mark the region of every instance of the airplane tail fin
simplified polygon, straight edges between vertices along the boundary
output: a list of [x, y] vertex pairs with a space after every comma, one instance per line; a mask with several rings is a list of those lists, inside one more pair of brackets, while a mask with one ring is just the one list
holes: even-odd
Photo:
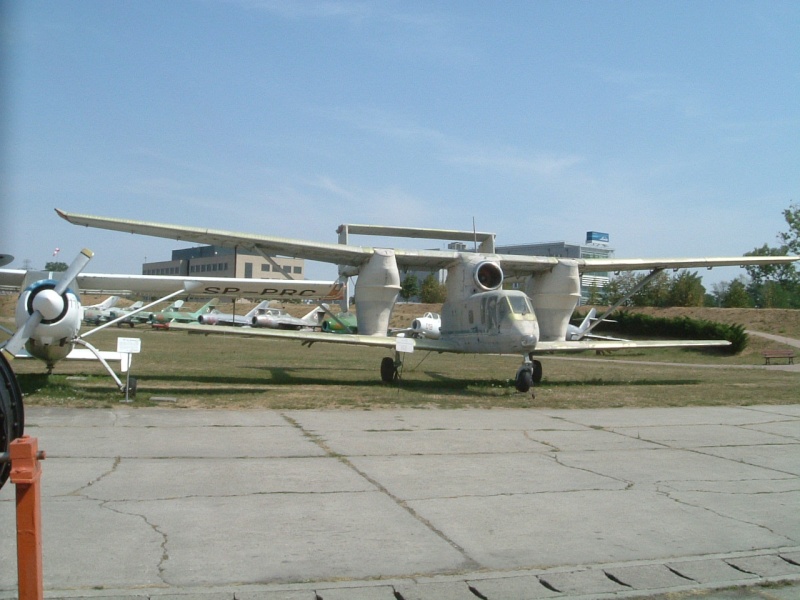
[[219, 298], [213, 298], [207, 303], [199, 309], [192, 315], [196, 317], [211, 312], [218, 303]]
[[257, 315], [262, 310], [268, 308], [270, 304], [270, 300], [264, 300], [255, 307], [248, 312], [245, 316], [245, 320], [249, 323], [253, 317]]
[[323, 304], [320, 306], [316, 307], [308, 313], [301, 318], [302, 321], [307, 322], [310, 326], [319, 327], [322, 323], [329, 308], [328, 304]]
[[110, 296], [96, 306], [96, 308], [103, 310], [111, 308], [116, 305], [120, 298], [119, 296]]
[[184, 300], [178, 299], [180, 300], [176, 300], [169, 305], [160, 312], [164, 312], [174, 310], [178, 310], [183, 306], [184, 302]]
[[592, 322], [596, 317], [596, 309], [592, 308], [586, 316], [578, 328], [579, 333], [582, 334], [588, 329]]

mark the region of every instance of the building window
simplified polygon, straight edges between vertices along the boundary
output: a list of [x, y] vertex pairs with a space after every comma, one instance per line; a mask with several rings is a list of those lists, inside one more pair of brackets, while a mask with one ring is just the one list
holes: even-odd
[[264, 272], [269, 272], [270, 270], [270, 265], [268, 264], [262, 264], [261, 267], [261, 271]]
[[293, 273], [296, 274], [301, 274], [302, 272], [302, 267], [298, 266], [295, 266], [293, 269]]

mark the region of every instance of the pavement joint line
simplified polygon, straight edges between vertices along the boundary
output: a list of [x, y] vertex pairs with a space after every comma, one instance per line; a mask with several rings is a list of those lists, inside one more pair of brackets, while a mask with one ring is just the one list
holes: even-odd
[[301, 424], [284, 413], [280, 413], [283, 418], [319, 447], [330, 457], [335, 458], [373, 486], [399, 507], [456, 550], [472, 568], [481, 568], [480, 563], [468, 554], [465, 549], [451, 539], [411, 507], [404, 501], [393, 494], [381, 483], [356, 467], [346, 456], [333, 452], [320, 437], [304, 429]]

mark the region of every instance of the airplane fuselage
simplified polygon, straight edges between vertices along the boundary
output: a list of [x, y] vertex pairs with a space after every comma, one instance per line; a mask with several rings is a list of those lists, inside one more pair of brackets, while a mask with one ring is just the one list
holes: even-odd
[[514, 354], [526, 354], [534, 349], [539, 337], [539, 327], [530, 299], [521, 291], [502, 289], [503, 272], [493, 255], [470, 254], [464, 253], [460, 259], [449, 267], [447, 281], [447, 299], [442, 308], [440, 340], [449, 342], [463, 352]]
[[497, 290], [473, 294], [471, 297], [444, 303], [442, 310], [442, 324], [440, 338], [453, 344], [464, 352], [508, 354], [525, 354], [533, 350], [539, 338], [538, 323], [529, 298], [522, 291], [504, 290]]

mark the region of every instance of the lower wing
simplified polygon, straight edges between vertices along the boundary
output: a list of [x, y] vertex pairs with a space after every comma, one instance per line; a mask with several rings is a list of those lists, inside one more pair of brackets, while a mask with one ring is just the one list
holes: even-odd
[[460, 352], [455, 345], [439, 340], [416, 339], [391, 336], [374, 336], [354, 334], [339, 334], [316, 331], [291, 330], [222, 326], [209, 327], [194, 323], [170, 323], [170, 330], [185, 331], [195, 334], [214, 335], [234, 335], [252, 337], [263, 337], [277, 339], [300, 341], [307, 345], [319, 342], [368, 346], [395, 349], [404, 345], [409, 349], [427, 350], [439, 352]]
[[[439, 340], [390, 336], [373, 336], [354, 334], [337, 334], [315, 331], [298, 331], [225, 326], [208, 327], [195, 323], [170, 323], [170, 329], [205, 335], [232, 335], [300, 341], [308, 345], [318, 342], [380, 347], [404, 351], [419, 350], [438, 352], [465, 353], [462, 348], [446, 340]], [[584, 340], [574, 341], [538, 342], [533, 352], [537, 353], [557, 351], [606, 350], [638, 348], [693, 347], [726, 346], [731, 343], [724, 340], [655, 340], [641, 341], [619, 340]]]
[[537, 353], [557, 351], [606, 350], [614, 350], [644, 348], [654, 349], [659, 348], [682, 347], [718, 347], [729, 346], [730, 342], [723, 340], [646, 340], [636, 341], [619, 339], [621, 340], [584, 340], [572, 342], [568, 341], [538, 342], [533, 352]]

